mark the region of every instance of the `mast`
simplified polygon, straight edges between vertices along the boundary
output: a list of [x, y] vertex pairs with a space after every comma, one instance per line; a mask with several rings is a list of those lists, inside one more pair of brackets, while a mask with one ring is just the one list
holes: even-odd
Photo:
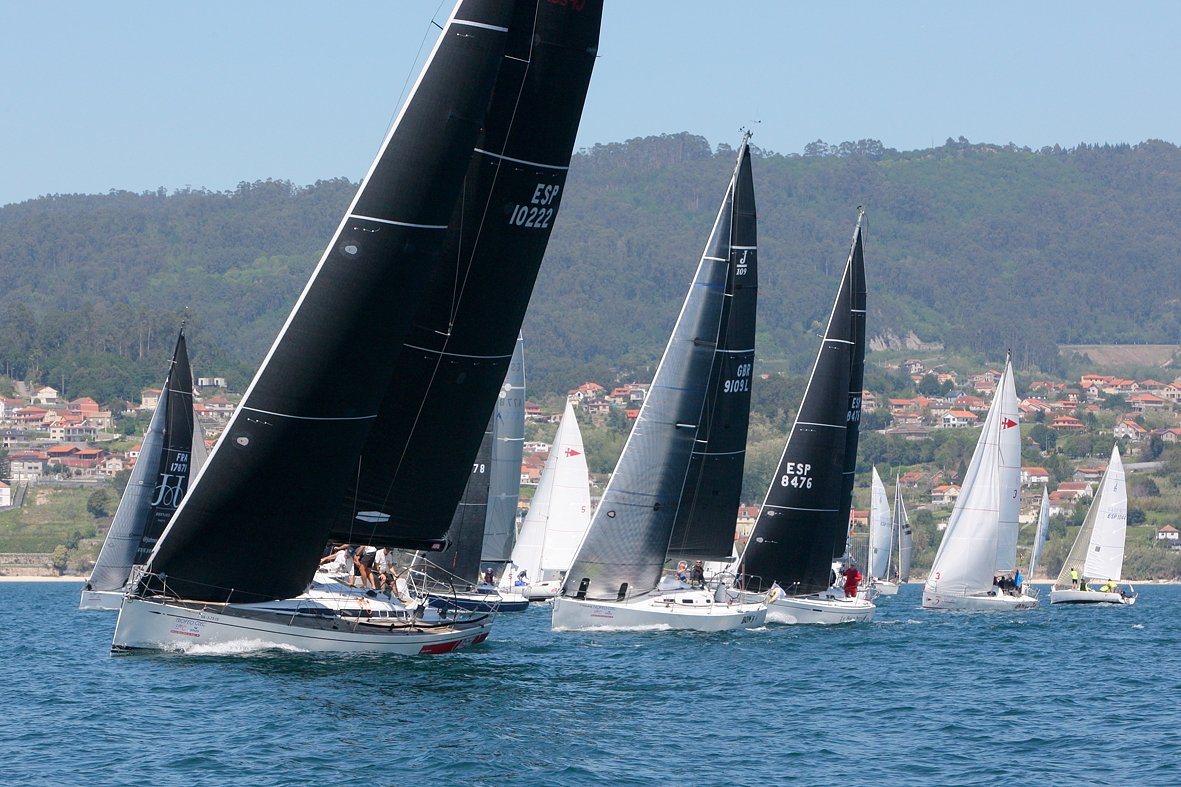
[[704, 407], [667, 554], [671, 559], [729, 560], [733, 554], [737, 511], [740, 501], [749, 420], [754, 353], [757, 294], [757, 226], [748, 132], [744, 135], [738, 153], [737, 177], [730, 209], [730, 233], [727, 258], [729, 267], [719, 335]]
[[764, 592], [777, 582], [788, 595], [803, 595], [822, 591], [829, 586], [832, 561], [844, 551], [850, 514], [857, 441], [849, 432], [857, 430], [860, 418], [864, 355], [865, 284], [862, 227], [863, 213], [859, 212], [850, 250], [825, 333], [793, 427], [738, 568], [748, 589]]

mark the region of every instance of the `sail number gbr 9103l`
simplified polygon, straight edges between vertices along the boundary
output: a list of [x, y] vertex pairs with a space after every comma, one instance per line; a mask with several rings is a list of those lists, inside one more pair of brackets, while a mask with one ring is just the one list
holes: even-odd
[[538, 183], [535, 188], [529, 204], [518, 204], [513, 207], [509, 219], [509, 224], [529, 228], [545, 229], [549, 227], [555, 211], [554, 207], [549, 207], [556, 202], [560, 189], [560, 185]]
[[743, 363], [738, 366], [736, 372], [736, 377], [725, 380], [723, 386], [723, 392], [727, 393], [744, 392], [750, 392], [750, 377], [752, 369], [752, 365]]

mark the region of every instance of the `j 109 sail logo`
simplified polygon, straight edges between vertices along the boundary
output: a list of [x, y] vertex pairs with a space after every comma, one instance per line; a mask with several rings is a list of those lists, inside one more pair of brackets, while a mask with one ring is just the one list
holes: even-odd
[[176, 508], [184, 494], [186, 481], [188, 473], [190, 455], [186, 453], [178, 453], [161, 474], [155, 489], [155, 496], [150, 505], [154, 507], [165, 508]]
[[741, 254], [741, 255], [736, 264], [735, 276], [745, 276], [748, 272], [748, 259], [749, 249], [744, 249]]

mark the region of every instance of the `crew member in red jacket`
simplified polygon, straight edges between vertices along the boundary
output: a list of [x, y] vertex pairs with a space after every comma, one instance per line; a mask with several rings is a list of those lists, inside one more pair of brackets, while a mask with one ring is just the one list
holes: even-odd
[[862, 575], [854, 563], [848, 566], [840, 572], [845, 577], [844, 589], [846, 597], [856, 597], [858, 586], [862, 578]]

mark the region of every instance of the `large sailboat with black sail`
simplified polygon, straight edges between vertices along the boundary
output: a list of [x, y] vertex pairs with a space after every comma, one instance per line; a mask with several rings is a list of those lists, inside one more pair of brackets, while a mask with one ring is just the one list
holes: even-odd
[[876, 607], [870, 600], [833, 589], [833, 561], [845, 552], [856, 463], [864, 369], [866, 296], [862, 224], [863, 214], [859, 213], [848, 258], [829, 320], [801, 405], [752, 533], [736, 565], [736, 585], [731, 594], [742, 601], [765, 598], [769, 608], [767, 622], [825, 624], [871, 621]]
[[1120, 585], [1127, 524], [1127, 493], [1124, 465], [1117, 445], [1113, 447], [1108, 466], [1050, 594], [1051, 604], [1102, 604], [1133, 605], [1138, 595], [1131, 586], [1126, 592]]
[[507, 370], [559, 204], [596, 51], [602, 4], [462, 0], [456, 6], [342, 222], [218, 443], [155, 548], [136, 591], [125, 599], [112, 646], [116, 649], [172, 647], [243, 640], [307, 650], [436, 653], [479, 642], [490, 632], [490, 616], [428, 622], [315, 607], [300, 600], [327, 541], [439, 551], [462, 494]]
[[198, 470], [206, 457], [204, 437], [193, 408], [193, 379], [183, 326], [177, 339], [167, 376], [141, 444], [140, 453], [89, 578], [81, 593], [79, 609], [118, 611], [128, 587], [135, 584], [152, 549], [186, 492], [190, 476]]
[[583, 441], [572, 403], [568, 401], [541, 474], [537, 488], [523, 522], [512, 552], [513, 571], [522, 584], [519, 591], [528, 600], [550, 600], [560, 592], [567, 571], [591, 522], [591, 501], [588, 469]]
[[1011, 591], [996, 584], [997, 575], [1015, 572], [1020, 495], [1021, 449], [1018, 401], [1015, 389], [1011, 360], [1007, 359], [957, 499], [924, 588], [922, 607], [929, 609], [970, 611], [1030, 609], [1037, 606], [1037, 599], [1020, 591]]
[[[755, 229], [754, 195], [749, 147], [744, 137], [735, 168], [711, 234], [652, 384], [600, 503], [566, 577], [562, 592], [554, 601], [552, 624], [558, 630], [597, 628], [663, 628], [714, 631], [762, 625], [767, 608], [761, 603], [733, 603], [720, 588], [718, 593], [676, 582], [662, 583], [661, 574], [670, 549], [679, 549], [693, 537], [688, 529], [681, 545], [672, 541], [689, 476], [695, 451], [699, 453], [698, 468], [708, 463], [709, 427], [701, 429], [703, 421], [715, 417], [717, 388], [749, 387], [749, 364], [733, 363], [742, 353], [729, 353], [725, 332], [731, 324], [728, 315], [744, 276], [754, 275]], [[737, 511], [737, 498], [732, 509], [718, 511], [732, 534]], [[749, 352], [750, 342], [740, 346]]]

